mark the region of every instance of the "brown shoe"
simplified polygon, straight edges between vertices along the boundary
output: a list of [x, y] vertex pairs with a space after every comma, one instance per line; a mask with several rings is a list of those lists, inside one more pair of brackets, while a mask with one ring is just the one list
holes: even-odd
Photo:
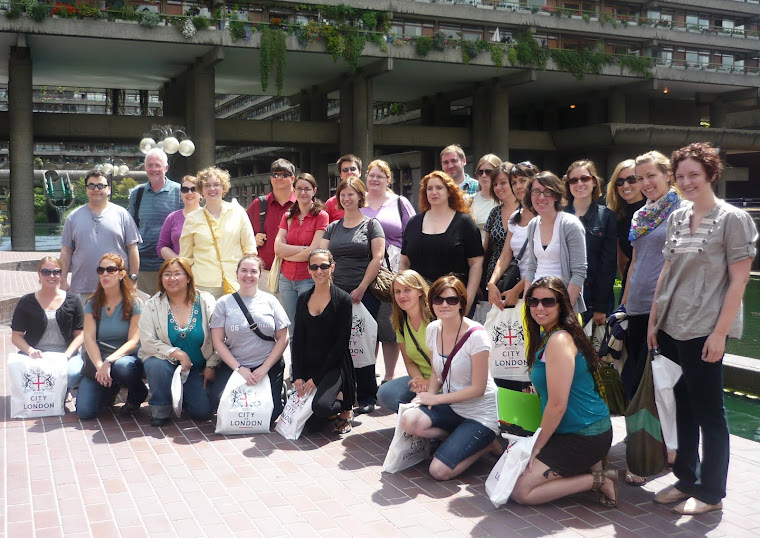
[[713, 511], [722, 510], [722, 501], [720, 501], [716, 504], [708, 504], [695, 498], [691, 497], [673, 508], [674, 512], [684, 515], [695, 515], [708, 513]]
[[654, 498], [654, 502], [660, 504], [668, 504], [688, 499], [690, 495], [677, 489], [674, 485], [670, 485], [656, 494]]

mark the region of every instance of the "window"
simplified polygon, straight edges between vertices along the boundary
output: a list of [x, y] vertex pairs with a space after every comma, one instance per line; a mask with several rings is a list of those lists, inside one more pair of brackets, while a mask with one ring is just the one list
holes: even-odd
[[687, 28], [693, 28], [706, 29], [710, 27], [710, 20], [708, 15], [702, 14], [686, 13], [686, 24]]

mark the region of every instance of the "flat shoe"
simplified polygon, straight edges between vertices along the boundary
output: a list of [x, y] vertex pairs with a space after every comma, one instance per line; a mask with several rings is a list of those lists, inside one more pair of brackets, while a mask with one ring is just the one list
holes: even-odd
[[644, 485], [648, 482], [648, 478], [640, 476], [633, 473], [626, 473], [625, 477], [625, 481], [628, 485], [636, 487], [640, 487]]
[[681, 501], [688, 499], [690, 495], [677, 489], [674, 485], [670, 485], [656, 494], [653, 500], [655, 503], [662, 504], [668, 504]]
[[375, 405], [373, 404], [368, 404], [364, 405], [358, 405], [354, 413], [358, 415], [363, 414], [368, 414], [374, 411], [375, 409]]
[[141, 406], [140, 404], [136, 404], [128, 402], [121, 407], [120, 413], [122, 415], [131, 415], [139, 411]]
[[691, 497], [673, 508], [674, 512], [684, 515], [696, 515], [708, 513], [713, 511], [722, 510], [723, 506], [721, 500], [716, 504], [708, 504], [695, 498]]
[[152, 417], [150, 421], [150, 425], [153, 427], [161, 427], [166, 424], [170, 421], [170, 417]]

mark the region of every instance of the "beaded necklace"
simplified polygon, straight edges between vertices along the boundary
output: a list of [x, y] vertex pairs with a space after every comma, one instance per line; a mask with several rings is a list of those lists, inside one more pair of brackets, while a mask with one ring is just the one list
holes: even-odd
[[186, 327], [180, 328], [173, 314], [173, 310], [170, 304], [169, 309], [169, 323], [173, 325], [173, 327], [179, 335], [181, 339], [185, 339], [190, 332], [194, 329], [199, 315], [199, 297], [194, 301], [190, 319]]

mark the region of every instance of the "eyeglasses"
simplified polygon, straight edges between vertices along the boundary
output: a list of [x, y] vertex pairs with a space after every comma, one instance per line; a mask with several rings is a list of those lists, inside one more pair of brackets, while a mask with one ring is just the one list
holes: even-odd
[[182, 194], [186, 194], [190, 192], [194, 193], [198, 192], [197, 191], [195, 186], [190, 187], [182, 186], [181, 185], [180, 190]]
[[333, 264], [327, 263], [323, 263], [321, 264], [311, 264], [308, 266], [309, 270], [314, 271], [318, 271], [316, 270], [320, 269], [324, 271], [328, 270], [331, 266]]
[[631, 175], [624, 178], [620, 177], [616, 179], [615, 183], [617, 187], [620, 187], [627, 183], [631, 185], [637, 183], [638, 179], [636, 175]]
[[271, 174], [271, 177], [277, 179], [286, 179], [293, 176], [292, 175], [292, 174], [284, 172], [275, 172]]
[[526, 299], [529, 307], [536, 307], [540, 304], [547, 308], [554, 307], [557, 303], [557, 299], [554, 297], [548, 297], [542, 298], [530, 297]]
[[222, 184], [220, 183], [209, 183], [204, 185], [204, 189], [206, 190], [211, 189], [220, 189], [222, 188]]
[[369, 179], [378, 179], [383, 180], [387, 179], [387, 176], [384, 174], [368, 174], [367, 177]]
[[107, 188], [108, 188], [108, 184], [102, 184], [88, 183], [86, 186], [88, 190], [103, 190]]
[[313, 187], [309, 186], [311, 187], [305, 187], [295, 188], [295, 191], [298, 192], [305, 193], [310, 192], [314, 190]]
[[489, 176], [492, 174], [493, 170], [494, 169], [480, 169], [475, 171], [478, 176], [484, 175], [488, 175]]
[[459, 304], [459, 296], [449, 296], [445, 297], [437, 296], [432, 299], [433, 305], [442, 305], [445, 301], [448, 305], [453, 306]]
[[179, 271], [175, 272], [167, 272], [163, 273], [163, 278], [168, 279], [174, 278], [178, 279], [187, 276], [187, 275], [188, 274], [183, 271]]
[[549, 198], [553, 197], [555, 193], [552, 190], [548, 189], [544, 190], [536, 189], [532, 189], [530, 192], [531, 196], [538, 198], [542, 196], [545, 198]]
[[108, 273], [109, 275], [117, 273], [117, 272], [121, 270], [116, 266], [112, 266], [104, 267], [101, 266], [97, 267], [96, 271], [98, 275], [103, 275], [104, 273]]
[[358, 170], [359, 169], [355, 166], [351, 166], [353, 167], [347, 167], [341, 168], [341, 172], [345, 173], [352, 172], [357, 172]]
[[570, 185], [574, 185], [581, 181], [582, 183], [586, 183], [594, 179], [593, 176], [588, 175], [584, 175], [579, 177], [569, 178], [567, 180]]
[[48, 277], [52, 275], [53, 276], [61, 276], [63, 271], [59, 268], [57, 269], [53, 269], [43, 268], [39, 271], [42, 276]]

